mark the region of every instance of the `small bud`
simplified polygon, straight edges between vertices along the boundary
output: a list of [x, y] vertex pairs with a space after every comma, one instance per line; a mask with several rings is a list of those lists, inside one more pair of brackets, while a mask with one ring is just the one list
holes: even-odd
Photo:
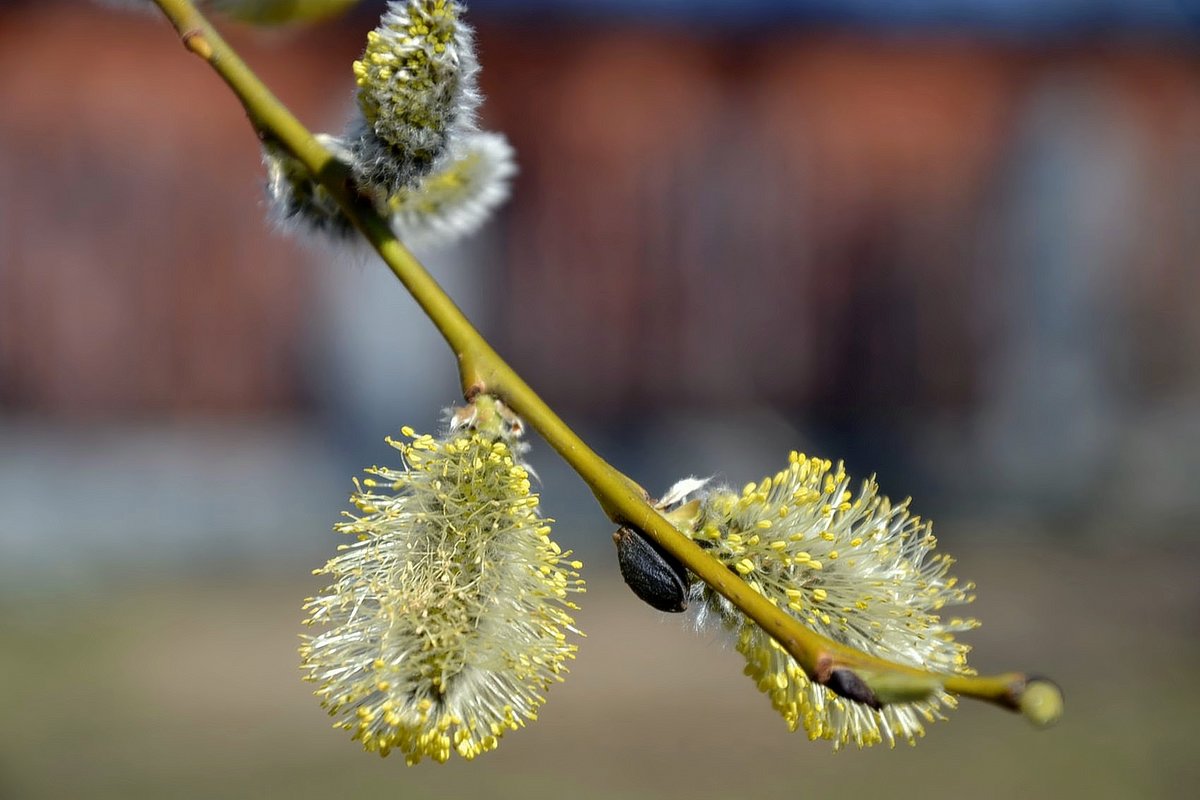
[[1064, 704], [1062, 690], [1052, 681], [1039, 677], [1028, 679], [1018, 701], [1019, 710], [1030, 722], [1039, 727], [1047, 727], [1057, 722], [1062, 715]]
[[857, 674], [867, 685], [881, 704], [902, 704], [922, 702], [931, 699], [942, 687], [941, 681], [931, 676], [919, 676], [890, 672], [877, 674], [867, 670], [859, 669]]

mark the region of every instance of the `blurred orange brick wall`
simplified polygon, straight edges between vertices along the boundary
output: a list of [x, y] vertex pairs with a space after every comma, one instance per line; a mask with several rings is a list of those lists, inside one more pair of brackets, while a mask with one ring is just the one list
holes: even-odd
[[[1000, 331], [988, 297], [1009, 276], [993, 230], [1030, 93], [1050, 75], [1082, 76], [1133, 137], [1142, 189], [1127, 201], [1139, 211], [1136, 256], [1122, 276], [1138, 385], [1150, 391], [1200, 377], [1196, 215], [1200, 204], [1200, 86], [1195, 53], [1147, 44], [1024, 48], [956, 39], [884, 39], [834, 32], [779, 30], [725, 40], [666, 30], [565, 26], [545, 31], [491, 23], [480, 30], [488, 124], [509, 133], [523, 169], [489, 270], [502, 271], [498, 343], [530, 379], [578, 410], [613, 414], [633, 404], [668, 404], [680, 396], [717, 406], [746, 398], [816, 407], [963, 409], [978, 393], [977, 368]], [[257, 148], [246, 122], [228, 91], [157, 20], [68, 5], [35, 3], [0, 10], [0, 315], [0, 407], [70, 417], [257, 411], [303, 407], [307, 310], [313, 290], [292, 243], [264, 233]], [[233, 42], [304, 121], [335, 131], [352, 95], [348, 64], [361, 48], [363, 18], [311, 31], [263, 36], [236, 31]]]

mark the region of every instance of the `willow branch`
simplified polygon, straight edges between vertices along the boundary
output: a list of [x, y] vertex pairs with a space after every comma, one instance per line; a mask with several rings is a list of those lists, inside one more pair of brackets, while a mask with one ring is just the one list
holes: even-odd
[[608, 517], [616, 524], [630, 526], [647, 535], [778, 641], [814, 681], [825, 684], [837, 670], [855, 670], [918, 686], [932, 684], [953, 692], [1024, 712], [1034, 722], [1047, 721], [1046, 703], [1054, 706], [1056, 694], [1047, 683], [1017, 672], [987, 677], [933, 673], [866, 654], [815, 633], [769, 601], [679, 531], [650, 505], [646, 491], [595, 453], [495, 351], [413, 255], [398, 241], [386, 220], [356, 191], [349, 170], [318, 142], [310, 131], [277, 99], [220, 36], [190, 0], [154, 0], [180, 34], [184, 47], [210, 65], [240, 100], [260, 139], [271, 141], [290, 151], [327, 189], [444, 337], [457, 359], [464, 396], [470, 398], [483, 391], [499, 397], [541, 435], [588, 485]]

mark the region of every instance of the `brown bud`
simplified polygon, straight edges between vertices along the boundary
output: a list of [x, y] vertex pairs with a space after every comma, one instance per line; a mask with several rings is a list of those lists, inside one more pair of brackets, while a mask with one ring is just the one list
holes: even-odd
[[640, 599], [660, 611], [676, 613], [684, 611], [687, 607], [687, 596], [689, 581], [688, 572], [678, 560], [640, 533], [628, 527], [622, 527], [612, 536], [616, 545], [620, 571], [625, 582]]
[[852, 670], [845, 668], [837, 668], [832, 670], [824, 685], [835, 693], [846, 698], [866, 705], [876, 710], [882, 709], [882, 705], [873, 691], [861, 677]]

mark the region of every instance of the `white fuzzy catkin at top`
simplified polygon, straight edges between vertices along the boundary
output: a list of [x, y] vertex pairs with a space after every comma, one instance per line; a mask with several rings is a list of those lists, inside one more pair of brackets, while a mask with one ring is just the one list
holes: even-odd
[[432, 171], [437, 160], [445, 154], [449, 140], [475, 129], [475, 112], [481, 100], [477, 85], [478, 64], [474, 53], [473, 32], [461, 19], [462, 7], [452, 0], [392, 0], [376, 29], [369, 34], [365, 51], [354, 67], [361, 118], [347, 136], [356, 175], [363, 184], [381, 188], [388, 196], [413, 185], [418, 178]]
[[[792, 452], [786, 469], [738, 492], [722, 488], [702, 493], [700, 515], [689, 535], [768, 600], [817, 633], [874, 656], [936, 672], [970, 673], [965, 661], [969, 647], [955, 640], [954, 634], [978, 627], [976, 620], [942, 616], [943, 607], [972, 601], [972, 584], [961, 585], [947, 573], [954, 560], [933, 552], [936, 542], [929, 523], [909, 514], [908, 501], [895, 505], [879, 494], [874, 479], [866, 480], [855, 495], [842, 465]], [[713, 616], [736, 635], [736, 648], [747, 660], [746, 673], [768, 697], [793, 731], [802, 725], [812, 739], [830, 739], [838, 747], [848, 743], [865, 746], [880, 742], [913, 741], [924, 733], [923, 724], [943, 717], [942, 710], [956, 705], [953, 697], [939, 689], [926, 700], [885, 705], [880, 711], [842, 697], [811, 680], [779, 644], [720, 595], [698, 581], [691, 590], [701, 623]]]
[[[322, 142], [354, 175], [359, 193], [370, 201], [404, 243], [411, 246], [440, 246], [475, 232], [509, 196], [511, 178], [516, 172], [514, 152], [502, 134], [477, 131], [474, 114], [482, 98], [476, 86], [477, 67], [471, 30], [461, 21], [459, 4], [442, 0], [410, 0], [390, 3], [378, 28], [369, 34], [367, 49], [353, 68], [359, 86], [357, 114], [344, 137], [321, 136]], [[354, 227], [332, 197], [300, 163], [281, 148], [267, 145], [264, 151], [272, 216], [281, 227], [306, 229], [342, 241], [354, 236]]]

